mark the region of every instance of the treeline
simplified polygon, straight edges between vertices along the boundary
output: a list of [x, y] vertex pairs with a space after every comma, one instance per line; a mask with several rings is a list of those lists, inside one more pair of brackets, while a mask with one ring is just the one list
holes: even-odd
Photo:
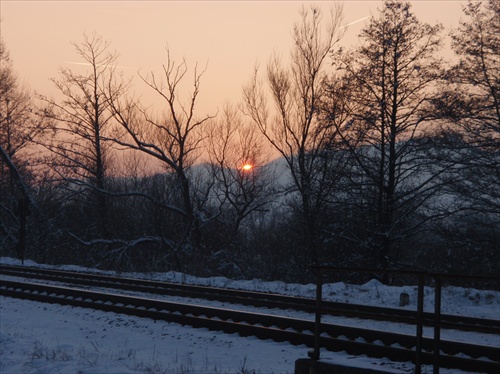
[[[0, 256], [26, 258], [45, 263], [68, 263], [125, 271], [182, 271], [190, 274], [303, 281], [310, 279], [312, 264], [399, 269], [414, 269], [473, 274], [499, 274], [500, 264], [500, 2], [467, 2], [459, 27], [449, 32], [455, 63], [441, 58], [445, 39], [443, 26], [425, 24], [416, 18], [408, 2], [387, 0], [359, 34], [360, 45], [347, 50], [337, 47], [344, 31], [341, 5], [324, 15], [318, 7], [304, 8], [292, 32], [293, 46], [287, 63], [273, 55], [263, 71], [257, 67], [242, 90], [242, 101], [200, 116], [197, 109], [204, 71], [172, 59], [167, 49], [161, 77], [153, 73], [139, 77], [146, 90], [152, 90], [163, 105], [153, 108], [142, 102], [130, 80], [117, 71], [117, 54], [101, 35], [84, 35], [82, 43], [73, 45], [88, 69], [63, 69], [52, 81], [60, 99], [35, 94], [20, 84], [3, 41], [0, 45], [0, 154]], [[271, 163], [269, 149], [281, 156]], [[188, 97], [183, 89], [187, 83], [191, 84]]]

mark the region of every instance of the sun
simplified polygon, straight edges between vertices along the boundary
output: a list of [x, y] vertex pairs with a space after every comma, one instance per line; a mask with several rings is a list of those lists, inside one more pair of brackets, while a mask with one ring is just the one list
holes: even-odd
[[254, 166], [248, 163], [247, 163], [245, 164], [240, 168], [244, 171], [250, 171], [253, 167]]

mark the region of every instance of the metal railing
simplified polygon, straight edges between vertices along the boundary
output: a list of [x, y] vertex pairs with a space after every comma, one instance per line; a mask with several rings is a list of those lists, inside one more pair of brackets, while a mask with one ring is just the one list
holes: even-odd
[[421, 374], [422, 358], [423, 327], [424, 325], [424, 291], [425, 281], [429, 279], [433, 281], [435, 290], [434, 297], [433, 346], [433, 374], [439, 374], [440, 362], [441, 318], [442, 284], [443, 279], [457, 279], [464, 281], [492, 282], [497, 290], [500, 288], [500, 276], [477, 276], [453, 274], [434, 273], [422, 271], [410, 271], [388, 270], [365, 268], [346, 268], [327, 266], [313, 266], [316, 273], [316, 300], [314, 342], [314, 347], [313, 351], [309, 352], [309, 357], [316, 362], [320, 359], [322, 323], [321, 323], [323, 295], [323, 279], [325, 273], [344, 273], [379, 274], [391, 276], [403, 276], [416, 278], [418, 286], [417, 291], [416, 331], [415, 360], [415, 374]]

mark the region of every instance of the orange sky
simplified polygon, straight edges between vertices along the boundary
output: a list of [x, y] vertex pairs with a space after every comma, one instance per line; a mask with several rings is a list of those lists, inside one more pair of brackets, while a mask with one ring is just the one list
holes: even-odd
[[[298, 12], [303, 4], [316, 4], [328, 10], [332, 3], [327, 1], [306, 2], [292, 1], [65, 1], [40, 1], [0, 0], [1, 36], [11, 56], [14, 66], [21, 80], [34, 90], [49, 96], [55, 92], [48, 78], [58, 77], [58, 67], [77, 67], [67, 62], [79, 62], [71, 42], [81, 42], [84, 31], [90, 34], [94, 31], [112, 42], [111, 49], [118, 51], [120, 55], [118, 64], [125, 67], [124, 72], [127, 76], [136, 75], [139, 70], [144, 73], [160, 70], [165, 56], [165, 47], [168, 43], [173, 58], [179, 60], [184, 56], [192, 68], [197, 61], [201, 67], [208, 63], [208, 69], [202, 81], [199, 107], [201, 114], [214, 113], [226, 102], [236, 103], [240, 99], [242, 85], [248, 81], [256, 61], [264, 66], [274, 50], [286, 57], [291, 47], [291, 33], [293, 25], [298, 19]], [[462, 16], [461, 9], [462, 2], [449, 0], [445, 1], [412, 1], [415, 14], [422, 20], [430, 23], [441, 22], [446, 27], [456, 27], [458, 19]], [[344, 23], [348, 24], [373, 14], [382, 5], [378, 0], [344, 1]], [[342, 43], [346, 45], [354, 45], [357, 41], [356, 36], [367, 20], [351, 25]], [[147, 98], [150, 91], [143, 83], [136, 81], [135, 90]]]

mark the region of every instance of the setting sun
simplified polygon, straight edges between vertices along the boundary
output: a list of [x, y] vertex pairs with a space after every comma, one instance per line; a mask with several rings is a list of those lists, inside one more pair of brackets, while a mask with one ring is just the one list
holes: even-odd
[[248, 164], [244, 164], [241, 168], [242, 170], [247, 171], [251, 170], [253, 167], [253, 165], [246, 163]]

